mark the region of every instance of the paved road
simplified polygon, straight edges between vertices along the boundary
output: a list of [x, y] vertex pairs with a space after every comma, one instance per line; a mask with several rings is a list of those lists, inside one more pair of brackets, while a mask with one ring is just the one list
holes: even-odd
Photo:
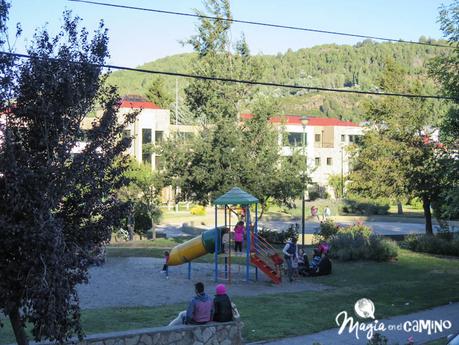
[[[416, 233], [425, 233], [425, 224], [411, 223], [387, 222], [365, 222], [363, 223], [371, 227], [376, 234], [385, 235], [394, 235]], [[281, 230], [288, 228], [290, 225], [294, 225], [296, 222], [274, 221], [269, 221], [265, 222], [260, 222], [260, 224], [272, 229]], [[319, 229], [319, 222], [305, 222], [305, 233], [312, 234]], [[347, 222], [339, 221], [336, 223], [343, 225], [349, 225], [354, 222]]]
[[[371, 227], [376, 234], [385, 235], [395, 235], [416, 233], [420, 234], [425, 233], [425, 224], [413, 223], [389, 222], [365, 222], [363, 223]], [[166, 224], [164, 225], [158, 226], [158, 231], [166, 233], [168, 237], [175, 237], [188, 235], [181, 230], [181, 224]], [[273, 230], [282, 231], [295, 224], [293, 221], [263, 221], [259, 222], [259, 226], [265, 226]], [[312, 234], [319, 229], [319, 222], [305, 222], [305, 234]], [[339, 221], [338, 224], [345, 225], [349, 225], [353, 222], [347, 222]]]

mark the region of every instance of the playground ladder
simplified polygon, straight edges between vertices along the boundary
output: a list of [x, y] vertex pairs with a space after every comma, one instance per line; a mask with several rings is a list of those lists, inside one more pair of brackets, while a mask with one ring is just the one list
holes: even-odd
[[[279, 284], [281, 281], [281, 275], [280, 266], [283, 262], [283, 260], [277, 253], [274, 248], [270, 245], [268, 241], [259, 235], [258, 234], [256, 244], [252, 236], [251, 255], [250, 260], [252, 264], [259, 268], [262, 272], [266, 274], [275, 284]], [[274, 269], [265, 261], [271, 260], [274, 265]]]
[[281, 283], [281, 276], [279, 272], [275, 270], [259, 257], [256, 254], [252, 253], [250, 260], [252, 264], [259, 268], [262, 272], [266, 274], [273, 282], [273, 283], [277, 284]]

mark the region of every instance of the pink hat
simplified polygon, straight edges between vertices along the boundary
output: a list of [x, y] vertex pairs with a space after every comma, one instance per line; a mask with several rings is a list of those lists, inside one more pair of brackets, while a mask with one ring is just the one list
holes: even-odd
[[216, 293], [217, 295], [221, 295], [226, 294], [226, 289], [224, 284], [218, 284], [216, 287]]

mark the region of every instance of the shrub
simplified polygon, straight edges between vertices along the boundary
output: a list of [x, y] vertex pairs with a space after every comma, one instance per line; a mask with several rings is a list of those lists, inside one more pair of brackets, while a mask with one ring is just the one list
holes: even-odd
[[459, 256], [459, 238], [449, 239], [443, 238], [441, 234], [434, 236], [423, 234], [412, 234], [405, 237], [404, 241], [402, 242], [402, 246], [413, 251], [441, 255]]
[[365, 238], [369, 238], [373, 233], [372, 229], [369, 227], [365, 225], [361, 224], [356, 224], [349, 226], [340, 228], [340, 233], [349, 233], [355, 235], [353, 236], [359, 235], [363, 236]]
[[337, 234], [340, 228], [339, 224], [338, 226], [334, 221], [328, 219], [328, 220], [325, 221], [320, 223], [320, 227], [319, 231], [314, 234], [317, 239], [327, 241], [333, 236]]
[[258, 232], [259, 235], [264, 238], [269, 242], [271, 243], [275, 243], [279, 244], [284, 243], [289, 239], [293, 238], [294, 237], [298, 237], [298, 228], [297, 224], [293, 225], [290, 225], [288, 229], [283, 231], [276, 231], [266, 228], [264, 228]]
[[341, 210], [343, 213], [365, 215], [387, 215], [390, 207], [388, 200], [367, 199], [359, 197], [353, 197], [344, 200], [343, 203], [344, 203]]
[[195, 205], [190, 209], [190, 213], [193, 215], [202, 216], [206, 214], [206, 210], [204, 206], [200, 205]]
[[364, 226], [352, 226], [339, 231], [331, 240], [329, 245], [331, 245], [330, 256], [342, 261], [361, 260], [387, 261], [398, 256], [398, 246], [394, 241], [386, 239], [381, 236], [369, 233]]

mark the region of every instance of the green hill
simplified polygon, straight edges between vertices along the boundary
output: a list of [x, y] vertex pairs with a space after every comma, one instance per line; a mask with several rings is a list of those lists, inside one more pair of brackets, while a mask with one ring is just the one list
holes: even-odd
[[[432, 93], [436, 92], [434, 82], [426, 77], [427, 68], [426, 63], [436, 55], [449, 52], [446, 48], [399, 43], [377, 43], [367, 40], [353, 46], [347, 45], [322, 45], [274, 55], [258, 55], [254, 57], [262, 67], [262, 81], [309, 86], [337, 88], [350, 88], [358, 90], [377, 90], [377, 84], [387, 58], [392, 58], [404, 67], [410, 78], [422, 78], [427, 89]], [[345, 94], [309, 92], [305, 90], [261, 87], [258, 91], [279, 98], [284, 113], [291, 114], [302, 114], [307, 113], [313, 115], [333, 117], [358, 121], [364, 118], [362, 107], [365, 96]], [[144, 94], [155, 75], [149, 74], [124, 71], [118, 71], [111, 74], [109, 82], [119, 87], [120, 94]], [[189, 73], [196, 58], [195, 54], [190, 53], [165, 57], [138, 67], [143, 69]], [[172, 95], [175, 94], [175, 77], [165, 76], [165, 85]], [[181, 96], [188, 79], [179, 78], [179, 88]]]

